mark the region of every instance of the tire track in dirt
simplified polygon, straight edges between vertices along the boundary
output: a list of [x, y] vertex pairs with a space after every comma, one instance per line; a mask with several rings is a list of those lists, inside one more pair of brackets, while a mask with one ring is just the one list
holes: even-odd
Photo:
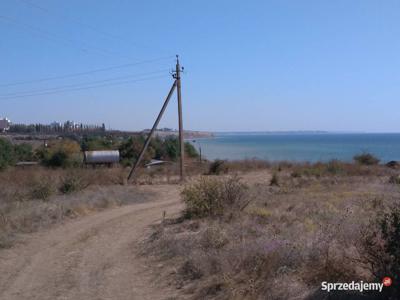
[[141, 187], [157, 194], [152, 201], [130, 205], [108, 210], [66, 223], [49, 230], [33, 234], [26, 239], [25, 243], [0, 252], [0, 299], [14, 300], [25, 299], [51, 300], [58, 299], [163, 299], [175, 296], [176, 290], [171, 290], [167, 287], [156, 286], [152, 281], [153, 276], [152, 269], [146, 266], [146, 260], [138, 256], [135, 252], [135, 245], [142, 240], [149, 229], [149, 225], [160, 219], [164, 210], [169, 215], [177, 213], [182, 207], [179, 197], [179, 186], [173, 185], [161, 185], [155, 186]]

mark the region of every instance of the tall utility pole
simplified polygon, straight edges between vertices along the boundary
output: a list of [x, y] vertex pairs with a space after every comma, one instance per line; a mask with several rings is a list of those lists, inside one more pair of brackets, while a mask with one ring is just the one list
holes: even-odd
[[177, 54], [176, 59], [177, 57], [176, 66], [176, 71], [177, 93], [178, 106], [179, 126], [179, 133], [180, 155], [180, 176], [182, 182], [184, 179], [184, 139], [182, 111], [181, 89], [181, 81], [180, 76], [181, 68], [179, 62], [179, 57]]
[[182, 110], [181, 87], [180, 73], [184, 69], [180, 67], [178, 54], [176, 57], [176, 68], [174, 72], [173, 70], [172, 76], [174, 80], [173, 84], [168, 94], [152, 128], [135, 163], [128, 176], [128, 181], [132, 178], [141, 161], [146, 150], [150, 143], [152, 137], [159, 123], [173, 93], [176, 87], [177, 91], [178, 108], [179, 122], [179, 144], [180, 152], [180, 177], [181, 181], [184, 181], [184, 144], [183, 127]]

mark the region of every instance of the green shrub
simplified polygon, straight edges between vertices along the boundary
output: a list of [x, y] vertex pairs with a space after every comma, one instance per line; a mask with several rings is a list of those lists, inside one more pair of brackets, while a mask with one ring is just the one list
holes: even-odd
[[199, 156], [199, 154], [196, 149], [191, 143], [187, 142], [186, 141], [184, 146], [185, 148], [185, 153], [188, 157], [195, 158]]
[[225, 161], [224, 160], [216, 159], [210, 164], [208, 174], [211, 175], [219, 175], [222, 173], [227, 173], [228, 171], [228, 167]]
[[66, 152], [62, 150], [58, 150], [52, 154], [46, 162], [46, 165], [52, 167], [67, 167], [68, 165], [68, 156]]
[[361, 165], [376, 165], [381, 161], [373, 155], [369, 153], [363, 153], [353, 157], [354, 161]]
[[227, 209], [239, 209], [242, 205], [243, 197], [246, 189], [246, 185], [242, 184], [238, 178], [232, 177], [225, 179], [213, 179], [202, 177], [201, 179], [194, 183], [185, 187], [181, 194], [184, 202], [186, 205], [185, 216], [188, 218], [198, 217], [199, 218], [211, 216], [222, 216]]
[[[145, 142], [145, 140], [144, 136], [140, 135], [141, 136], [134, 136], [124, 140], [119, 147], [121, 161], [124, 161], [124, 165], [129, 165], [135, 162], [138, 158]], [[153, 148], [149, 146], [144, 155], [143, 160], [144, 162], [148, 161], [155, 156], [155, 152]]]
[[0, 170], [4, 169], [8, 166], [13, 164], [15, 162], [15, 158], [13, 146], [12, 145], [8, 140], [0, 138]]
[[16, 160], [21, 161], [32, 161], [34, 157], [33, 152], [32, 145], [24, 143], [23, 144], [15, 145], [14, 146], [14, 151], [16, 159]]
[[109, 136], [84, 136], [81, 142], [81, 150], [84, 151], [106, 150], [113, 150], [118, 148], [118, 145], [116, 141], [113, 137]]
[[35, 152], [35, 156], [44, 166], [56, 168], [59, 167], [65, 168], [79, 166], [82, 162], [82, 157], [80, 145], [74, 139], [66, 138], [61, 140], [51, 141], [46, 147], [42, 147], [38, 148]]

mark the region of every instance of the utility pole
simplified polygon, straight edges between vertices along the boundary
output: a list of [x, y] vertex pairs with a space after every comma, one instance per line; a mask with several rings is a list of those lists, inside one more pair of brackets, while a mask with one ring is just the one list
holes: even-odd
[[183, 66], [181, 69], [179, 62], [179, 57], [180, 56], [176, 55], [176, 69], [172, 72], [172, 76], [174, 80], [173, 84], [167, 96], [154, 124], [145, 142], [137, 160], [136, 161], [128, 176], [128, 181], [132, 178], [141, 161], [146, 150], [150, 143], [152, 137], [159, 123], [166, 108], [175, 89], [177, 89], [178, 111], [179, 119], [179, 131], [180, 165], [180, 177], [181, 181], [184, 181], [184, 143], [183, 128], [182, 111], [181, 90], [180, 72], [183, 71]]
[[177, 94], [178, 106], [179, 128], [179, 133], [180, 155], [180, 177], [181, 181], [184, 181], [184, 137], [183, 126], [182, 109], [181, 88], [181, 81], [180, 76], [181, 68], [179, 62], [179, 57], [177, 54], [176, 59], [176, 72], [175, 77], [177, 84]]

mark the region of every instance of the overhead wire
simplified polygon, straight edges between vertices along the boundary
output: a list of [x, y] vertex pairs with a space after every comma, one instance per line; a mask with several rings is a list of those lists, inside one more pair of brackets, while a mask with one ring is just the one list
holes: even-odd
[[118, 82], [101, 84], [89, 86], [85, 86], [74, 88], [60, 90], [56, 91], [52, 91], [40, 93], [30, 94], [20, 95], [8, 97], [0, 97], [0, 100], [8, 100], [13, 99], [30, 97], [37, 96], [48, 95], [66, 92], [84, 90], [88, 89], [104, 87], [111, 86], [121, 85], [138, 82], [169, 77], [169, 75], [159, 75], [161, 76], [156, 76], [141, 78], [133, 80], [122, 81]]
[[63, 79], [83, 76], [98, 73], [119, 69], [127, 68], [129, 67], [157, 62], [169, 59], [174, 56], [165, 56], [167, 57], [162, 57], [135, 62], [107, 67], [101, 68], [85, 71], [55, 76], [41, 78], [37, 79], [21, 81], [14, 82], [10, 83], [0, 84], [0, 87], [6, 87], [36, 83]]
[[[33, 2], [29, 0], [18, 0], [22, 3], [28, 6], [32, 7], [45, 13], [51, 16], [55, 15], [64, 19], [68, 21], [71, 21], [76, 24], [80, 26], [88, 29], [98, 34], [111, 39], [116, 40], [120, 40], [124, 42], [128, 42], [126, 39], [119, 35], [112, 34], [103, 30], [99, 29], [92, 25], [82, 21], [76, 18], [66, 14], [58, 11], [56, 12], [38, 4]], [[136, 43], [138, 42], [133, 42], [129, 39], [129, 44], [135, 46], [139, 48], [154, 48], [154, 46], [151, 47], [147, 45]]]
[[93, 81], [82, 83], [71, 84], [50, 88], [40, 89], [27, 91], [17, 92], [4, 94], [0, 94], [0, 98], [5, 97], [9, 97], [23, 95], [28, 94], [45, 92], [50, 91], [56, 91], [61, 89], [61, 90], [69, 88], [79, 87], [83, 85], [103, 83], [112, 81], [116, 81], [129, 78], [134, 78], [143, 76], [147, 75], [151, 75], [155, 74], [164, 73], [170, 69], [162, 69], [164, 70], [160, 70], [138, 74], [121, 76], [117, 77], [109, 78], [101, 80]]
[[84, 47], [78, 46], [76, 41], [66, 38], [59, 37], [40, 28], [19, 21], [13, 18], [7, 17], [9, 16], [0, 15], [0, 21], [7, 22], [14, 25], [22, 27], [41, 36], [46, 39], [57, 42], [61, 42], [65, 45], [69, 45], [87, 54], [90, 51], [95, 51], [100, 54], [107, 55], [115, 55], [108, 50], [102, 49], [95, 46], [85, 45]]

